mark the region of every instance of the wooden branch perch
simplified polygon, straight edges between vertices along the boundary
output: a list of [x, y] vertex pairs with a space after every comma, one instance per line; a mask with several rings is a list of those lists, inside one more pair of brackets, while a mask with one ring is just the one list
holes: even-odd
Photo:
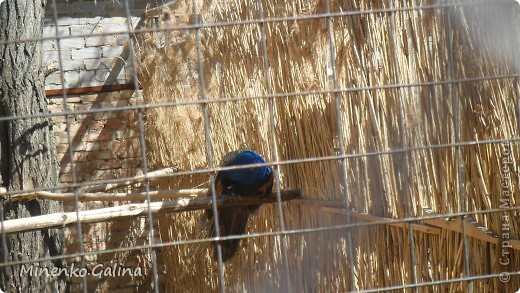
[[[370, 222], [384, 222], [391, 226], [403, 228], [407, 228], [409, 224], [402, 222], [396, 222], [392, 219], [383, 217], [375, 216], [365, 213], [361, 213], [353, 211], [347, 211], [345, 208], [345, 203], [341, 201], [330, 201], [315, 199], [305, 199], [301, 198], [294, 201], [296, 203], [302, 205], [310, 206], [319, 208], [323, 211], [339, 214], [347, 215], [348, 214], [352, 217], [356, 219], [365, 221]], [[430, 234], [440, 234], [441, 229], [431, 226], [412, 223], [411, 227], [413, 230], [422, 232]]]
[[[404, 228], [408, 228], [408, 223], [404, 222], [396, 222], [392, 219], [383, 217], [375, 216], [365, 213], [361, 213], [353, 211], [347, 211], [344, 209], [340, 209], [336, 207], [323, 207], [322, 210], [332, 212], [334, 213], [347, 214], [356, 219], [368, 222], [385, 222], [385, 224], [396, 227]], [[411, 228], [415, 231], [419, 231], [424, 233], [433, 234], [441, 234], [441, 229], [435, 227], [431, 227], [431, 226], [412, 223]]]
[[[212, 200], [210, 196], [205, 198], [189, 199], [179, 199], [171, 201], [144, 203], [136, 203], [113, 207], [75, 212], [65, 212], [3, 221], [0, 226], [0, 232], [10, 233], [23, 232], [48, 228], [59, 227], [74, 224], [78, 221], [78, 214], [82, 223], [93, 223], [139, 216], [146, 216], [150, 210], [152, 214], [163, 213], [172, 213], [208, 209], [212, 209]], [[272, 203], [277, 202], [276, 193], [272, 193], [264, 197], [245, 197], [239, 198], [235, 196], [220, 196], [217, 200], [217, 207], [228, 207]], [[281, 192], [282, 201], [288, 201], [300, 197], [300, 190], [288, 190]]]
[[[146, 200], [147, 196], [146, 192], [120, 193], [98, 192], [99, 193], [85, 192], [78, 192], [78, 201], [132, 201], [134, 202]], [[75, 200], [75, 196], [73, 192], [63, 193], [57, 193], [45, 191], [38, 191], [36, 192], [31, 192], [15, 194], [11, 195], [10, 200], [13, 201], [29, 200], [40, 199], [70, 202]], [[169, 190], [149, 191], [150, 200], [174, 199], [190, 197], [196, 197], [208, 194], [208, 189], [184, 189], [182, 190]]]
[[142, 175], [136, 176], [133, 179], [122, 182], [104, 184], [86, 188], [86, 192], [105, 192], [116, 188], [123, 187], [138, 183], [147, 180], [153, 181], [159, 179], [163, 175], [170, 174], [174, 173], [178, 171], [178, 169], [174, 167], [170, 167], [150, 172], [146, 175]]
[[[141, 182], [145, 180], [153, 181], [158, 179], [164, 175], [173, 173], [177, 171], [175, 167], [170, 167], [147, 173], [149, 174], [134, 177], [133, 179], [122, 182], [113, 183], [98, 185], [85, 188], [89, 191], [79, 191], [78, 196], [80, 201], [144, 201], [147, 197], [146, 192], [120, 193], [108, 193], [107, 191], [117, 188], [127, 186]], [[11, 201], [42, 199], [62, 201], [75, 201], [74, 193], [70, 192], [63, 193], [59, 192], [37, 191], [18, 193], [8, 196]], [[208, 189], [191, 189], [187, 190], [171, 190], [151, 191], [150, 194], [151, 199], [167, 199], [185, 197], [193, 197], [206, 194]], [[3, 187], [0, 187], [0, 197], [6, 197], [7, 190]]]
[[[353, 218], [368, 222], [382, 222], [386, 225], [403, 228], [408, 228], [408, 223], [404, 222], [396, 222], [394, 219], [376, 216], [365, 213], [361, 213], [353, 211], [347, 211], [344, 207], [344, 202], [338, 201], [330, 201], [300, 198], [294, 201], [295, 203], [319, 208], [324, 211], [346, 215], [348, 214]], [[431, 234], [439, 234], [444, 230], [450, 231], [462, 234], [462, 219], [458, 217], [452, 220], [440, 218], [426, 219], [419, 220], [424, 224], [411, 223], [411, 228], [415, 231]], [[500, 240], [493, 232], [478, 223], [472, 217], [465, 217], [464, 221], [466, 236], [476, 239], [498, 245]], [[509, 239], [508, 242], [514, 250], [520, 250], [520, 240], [513, 239]], [[433, 210], [425, 208], [424, 211], [426, 215], [434, 215]]]
[[[477, 221], [470, 217], [464, 217], [465, 233], [469, 237], [497, 245], [498, 245], [500, 240], [497, 235], [488, 229], [481, 225], [476, 222]], [[421, 220], [426, 224], [462, 234], [462, 221], [464, 220], [457, 216], [454, 220], [438, 218]], [[520, 240], [508, 239], [509, 243], [513, 249], [520, 250]], [[429, 208], [424, 209], [425, 214], [430, 215], [436, 214]]]

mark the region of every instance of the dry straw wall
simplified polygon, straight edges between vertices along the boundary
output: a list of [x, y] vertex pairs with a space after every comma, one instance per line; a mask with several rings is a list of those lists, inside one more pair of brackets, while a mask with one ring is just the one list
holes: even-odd
[[[140, 72], [145, 102], [153, 104], [182, 102], [186, 105], [146, 110], [146, 132], [148, 153], [151, 169], [177, 164], [183, 171], [208, 168], [207, 138], [211, 140], [212, 164], [216, 164], [225, 152], [241, 148], [256, 149], [272, 162], [275, 149], [280, 161], [341, 154], [341, 136], [345, 153], [361, 155], [346, 159], [346, 175], [342, 175], [342, 160], [326, 160], [280, 166], [281, 188], [301, 188], [303, 198], [328, 201], [332, 204], [344, 202], [347, 193], [349, 209], [377, 216], [395, 218], [424, 215], [423, 208], [428, 207], [438, 214], [499, 208], [501, 192], [501, 173], [504, 145], [497, 143], [449, 146], [458, 142], [518, 138], [518, 81], [515, 77], [484, 79], [480, 77], [510, 75], [517, 72], [518, 6], [488, 4], [479, 7], [465, 6], [446, 8], [358, 13], [331, 18], [331, 29], [335, 59], [332, 58], [326, 17], [224, 26], [212, 26], [199, 30], [203, 75], [199, 71], [196, 30], [185, 29], [139, 35]], [[408, 229], [378, 225], [353, 228], [351, 232], [353, 258], [349, 259], [348, 233], [346, 229], [287, 235], [289, 277], [294, 291], [323, 292], [356, 290], [465, 277], [464, 241], [460, 234], [448, 231], [435, 234], [413, 231], [413, 251]], [[280, 237], [255, 237], [243, 240], [241, 252], [225, 268], [226, 287], [232, 291], [279, 291], [284, 279]], [[172, 292], [213, 290], [219, 288], [218, 267], [212, 259], [210, 243], [165, 247], [161, 252], [166, 264], [166, 286]], [[317, 204], [288, 203], [283, 205], [285, 227], [290, 230], [347, 224], [347, 217]], [[198, 20], [207, 24], [260, 19], [258, 1], [230, 1], [198, 1]], [[158, 217], [162, 241], [179, 241], [206, 237], [208, 225], [199, 211]], [[520, 267], [520, 256], [511, 251], [511, 265], [503, 267], [498, 262], [501, 247], [467, 238], [470, 275], [491, 274]], [[316, 15], [326, 11], [325, 1], [267, 1], [262, 2], [264, 18]], [[147, 27], [181, 27], [195, 22], [193, 1], [180, 0], [160, 17], [146, 20]], [[389, 9], [388, 2], [397, 7], [425, 6], [439, 4], [434, 1], [331, 1], [331, 12]], [[250, 222], [248, 232], [280, 231], [276, 205], [263, 206]], [[208, 187], [208, 173], [173, 177], [158, 184], [161, 189]], [[520, 280], [514, 276], [510, 283], [502, 284], [496, 279], [475, 280], [472, 284], [486, 292], [497, 292], [519, 286]], [[474, 215], [478, 222], [499, 234], [504, 214], [517, 219], [516, 213], [505, 212]], [[456, 282], [432, 287], [435, 292], [466, 291], [467, 282]], [[510, 206], [518, 205], [519, 177], [512, 172], [507, 175], [512, 180]], [[517, 160], [520, 149], [517, 142], [510, 142], [511, 170], [518, 170]], [[212, 100], [232, 99], [226, 102], [197, 105], [190, 103], [202, 97]], [[511, 237], [520, 238], [518, 221], [511, 221]], [[262, 97], [269, 94], [280, 95], [273, 99], [257, 98], [236, 101], [236, 97]], [[263, 55], [262, 26], [265, 30], [267, 61]], [[504, 35], [498, 42], [496, 33], [488, 27], [500, 28]], [[341, 90], [334, 94], [333, 60], [337, 87]], [[209, 138], [205, 132], [205, 123], [210, 123]], [[401, 87], [392, 84], [427, 84]], [[407, 152], [391, 152], [404, 148], [413, 149]], [[208, 121], [204, 120], [204, 106], [208, 112]], [[463, 82], [437, 82], [450, 80], [467, 80]], [[264, 64], [269, 63], [268, 75]]]

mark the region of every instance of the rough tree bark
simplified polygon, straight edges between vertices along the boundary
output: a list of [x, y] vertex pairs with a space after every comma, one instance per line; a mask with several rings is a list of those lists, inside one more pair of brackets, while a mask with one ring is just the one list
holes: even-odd
[[[41, 118], [0, 121], [0, 171], [3, 186], [10, 190], [17, 190], [56, 186], [58, 182], [58, 168], [52, 124], [49, 117]], [[23, 42], [0, 44], [0, 117], [13, 116], [17, 117], [48, 112], [46, 99], [44, 93], [41, 41], [37, 42]], [[62, 260], [37, 262], [36, 259], [63, 254], [63, 231], [54, 229], [26, 233], [8, 235], [5, 239], [7, 246], [7, 255], [0, 245], [0, 260], [3, 264], [5, 254], [8, 261], [35, 260], [29, 264], [6, 266], [0, 270], [0, 289], [9, 292], [62, 292], [68, 289], [68, 280], [64, 274], [58, 276], [30, 274], [22, 272], [22, 265], [27, 269], [32, 265], [36, 268], [64, 267]], [[45, 0], [8, 0], [0, 4], [0, 41], [10, 41], [42, 37]], [[62, 205], [57, 202], [39, 200], [21, 203], [12, 203], [4, 199], [1, 206], [5, 219], [21, 218], [63, 211]]]

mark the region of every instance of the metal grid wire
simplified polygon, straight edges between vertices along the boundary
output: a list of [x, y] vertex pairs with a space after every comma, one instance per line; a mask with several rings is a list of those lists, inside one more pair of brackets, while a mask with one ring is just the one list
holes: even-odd
[[[149, 172], [145, 139], [146, 135], [144, 127], [143, 111], [147, 109], [193, 105], [201, 105], [203, 112], [208, 168], [162, 175], [163, 178], [197, 174], [208, 174], [213, 202], [213, 213], [217, 214], [214, 172], [218, 171], [263, 166], [274, 166], [278, 218], [280, 222], [280, 231], [236, 236], [220, 237], [218, 217], [215, 217], [216, 234], [214, 238], [183, 240], [159, 243], [154, 241], [154, 218], [150, 208], [147, 216], [149, 227], [149, 244], [125, 248], [117, 248], [98, 251], [84, 251], [82, 224], [79, 216], [80, 208], [78, 193], [80, 188], [97, 184], [117, 183], [131, 181], [133, 177], [118, 178], [80, 182], [77, 178], [74, 160], [70, 161], [72, 172], [72, 183], [64, 184], [54, 188], [37, 188], [29, 190], [8, 191], [7, 195], [36, 191], [53, 191], [67, 187], [73, 191], [79, 238], [79, 252], [65, 255], [46, 257], [35, 260], [9, 261], [6, 232], [2, 230], [1, 241], [4, 253], [0, 267], [12, 266], [64, 259], [114, 253], [129, 250], [145, 250], [151, 255], [154, 290], [159, 293], [157, 258], [157, 249], [177, 245], [211, 242], [220, 239], [241, 239], [268, 236], [281, 237], [285, 292], [291, 292], [291, 285], [286, 237], [290, 235], [336, 230], [346, 230], [348, 247], [347, 256], [349, 263], [351, 280], [356, 280], [353, 261], [354, 257], [351, 228], [388, 224], [385, 220], [366, 223], [352, 223], [348, 213], [347, 224], [324, 227], [288, 230], [284, 225], [284, 210], [282, 206], [280, 180], [280, 166], [340, 159], [344, 201], [348, 210], [349, 195], [346, 159], [400, 155], [404, 157], [405, 169], [410, 163], [410, 153], [424, 150], [455, 149], [458, 173], [458, 187], [462, 211], [455, 213], [413, 217], [410, 195], [405, 194], [407, 213], [405, 218], [393, 220], [392, 223], [404, 223], [408, 225], [411, 260], [412, 283], [384, 288], [367, 289], [362, 292], [373, 292], [408, 289], [417, 289], [422, 287], [461, 282], [466, 282], [469, 292], [474, 291], [473, 282], [477, 280], [498, 278], [500, 274], [494, 274], [471, 276], [466, 229], [462, 226], [465, 277], [419, 283], [415, 265], [414, 238], [412, 224], [422, 220], [504, 212], [503, 208], [478, 211], [465, 210], [467, 198], [464, 193], [461, 148], [467, 146], [520, 142], [520, 137], [485, 140], [463, 141], [460, 137], [459, 105], [455, 86], [465, 83], [516, 78], [520, 77], [520, 73], [468, 78], [460, 78], [456, 76], [453, 53], [453, 38], [449, 34], [448, 61], [450, 76], [445, 80], [403, 84], [398, 74], [393, 84], [375, 85], [364, 87], [343, 87], [338, 83], [335, 65], [335, 47], [332, 24], [333, 18], [363, 14], [386, 13], [390, 15], [388, 24], [391, 34], [391, 52], [396, 55], [393, 17], [397, 13], [405, 11], [443, 9], [448, 15], [453, 7], [511, 4], [513, 1], [439, 1], [434, 5], [421, 5], [409, 7], [395, 7], [392, 0], [387, 0], [389, 8], [364, 11], [330, 12], [330, 0], [325, 2], [325, 13], [319, 14], [264, 18], [262, 0], [257, 1], [259, 14], [257, 19], [232, 22], [202, 23], [198, 17], [197, 2], [202, 0], [193, 0], [194, 24], [176, 27], [156, 28], [132, 28], [129, 0], [123, 0], [129, 30], [118, 32], [102, 33], [98, 36], [126, 35], [130, 36], [130, 54], [129, 63], [134, 76], [138, 76], [134, 36], [141, 33], [192, 30], [196, 35], [196, 46], [200, 91], [198, 100], [152, 104], [144, 104], [136, 77], [133, 80], [137, 105], [99, 108], [84, 110], [67, 110], [67, 93], [63, 71], [60, 72], [64, 110], [57, 113], [42, 113], [37, 115], [0, 117], [0, 121], [61, 116], [65, 117], [68, 144], [72, 146], [72, 137], [70, 129], [70, 119], [73, 115], [103, 113], [132, 110], [137, 111], [142, 166], [145, 177]], [[272, 91], [267, 51], [265, 25], [270, 23], [307, 20], [310, 19], [324, 19], [327, 23], [331, 60], [332, 88], [309, 91], [279, 93]], [[208, 98], [205, 89], [200, 30], [210, 28], [243, 25], [258, 25], [261, 32], [261, 45], [267, 92], [263, 96], [244, 97]], [[268, 101], [269, 108], [271, 145], [271, 162], [237, 167], [222, 167], [214, 166], [208, 114], [208, 105], [212, 103], [226, 103], [255, 99]], [[280, 161], [276, 142], [275, 123], [275, 99], [290, 99], [319, 94], [333, 94], [338, 119], [339, 155], [295, 159]], [[344, 146], [340, 104], [341, 94], [375, 90], [397, 90], [401, 105], [398, 113], [402, 144], [396, 149], [355, 154], [347, 153]], [[455, 132], [455, 143], [406, 147], [404, 135], [403, 92], [411, 88], [437, 85], [448, 86], [454, 112], [452, 121]], [[63, 69], [63, 59], [61, 55], [60, 40], [78, 37], [90, 37], [91, 35], [58, 36], [58, 14], [56, 2], [52, 0], [54, 22], [57, 36], [19, 40], [0, 40], [1, 45], [23, 42], [38, 42], [55, 39], [58, 47], [59, 66]], [[218, 244], [219, 279], [222, 291], [226, 291], [221, 250]], [[144, 182], [148, 205], [151, 201], [149, 180]], [[83, 291], [88, 292], [87, 278], [83, 277]], [[68, 148], [68, 156], [74, 159], [74, 148]], [[448, 32], [451, 32], [451, 17], [447, 17]], [[508, 211], [519, 211], [520, 207], [508, 207]], [[406, 189], [408, 194], [409, 178], [405, 178]], [[517, 101], [517, 116], [520, 112], [520, 101]], [[0, 218], [4, 216], [0, 205]], [[520, 272], [508, 272], [514, 276]]]

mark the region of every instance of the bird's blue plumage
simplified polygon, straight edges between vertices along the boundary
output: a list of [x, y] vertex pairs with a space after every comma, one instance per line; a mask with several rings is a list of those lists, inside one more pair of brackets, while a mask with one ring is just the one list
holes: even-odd
[[[234, 195], [243, 196], [266, 195], [271, 193], [273, 182], [273, 173], [271, 167], [267, 166], [260, 166], [258, 167], [248, 167], [244, 169], [228, 170], [219, 172], [216, 177], [215, 182], [216, 191], [217, 195]], [[224, 208], [218, 209], [220, 233], [221, 236], [239, 235], [244, 233], [250, 213], [258, 209], [258, 205]], [[241, 150], [226, 154], [220, 164], [222, 167], [231, 166], [235, 166], [266, 163], [261, 155], [251, 150]], [[224, 261], [231, 259], [235, 254], [239, 246], [239, 239], [220, 241], [222, 252], [222, 257]], [[210, 220], [213, 219], [213, 210], [208, 210], [207, 215]], [[211, 236], [215, 236], [214, 226]]]
[[[268, 166], [262, 166], [260, 167], [253, 167], [244, 169], [230, 170], [220, 172], [217, 176], [217, 184], [220, 183], [225, 187], [232, 187], [234, 192], [239, 195], [245, 196], [251, 194], [258, 194], [261, 187], [272, 175], [272, 169]], [[257, 164], [265, 163], [265, 160], [256, 152], [249, 150], [244, 150], [228, 153], [221, 162], [221, 166], [235, 166]]]

